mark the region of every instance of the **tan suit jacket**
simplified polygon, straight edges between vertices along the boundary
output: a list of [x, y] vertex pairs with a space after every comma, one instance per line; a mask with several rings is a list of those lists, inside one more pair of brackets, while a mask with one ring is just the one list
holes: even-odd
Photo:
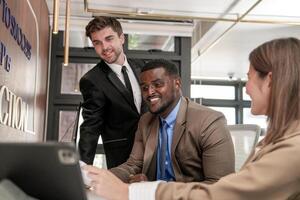
[[272, 144], [262, 147], [261, 143], [257, 146], [260, 148], [257, 152], [253, 152], [248, 159], [243, 167], [238, 173], [232, 174], [222, 178], [216, 184], [208, 185], [199, 183], [181, 184], [172, 183], [170, 184], [160, 183], [156, 192], [156, 199], [171, 200], [179, 199], [183, 200], [187, 199], [192, 200], [261, 200], [300, 200], [300, 194], [300, 122], [298, 121], [296, 126], [287, 130], [283, 138], [276, 141]]
[[[217, 181], [222, 177], [230, 173], [234, 172], [234, 152], [233, 145], [230, 134], [226, 127], [226, 121], [224, 117], [221, 113], [192, 102], [186, 98], [182, 98], [179, 110], [177, 116], [174, 128], [171, 150], [171, 155], [172, 163], [176, 180], [182, 182], [203, 181], [210, 183]], [[126, 163], [110, 170], [121, 179], [126, 182], [128, 181], [130, 174], [145, 173], [149, 180], [156, 180], [156, 153], [159, 129], [159, 117], [148, 112], [141, 117], [138, 127], [132, 152]]]

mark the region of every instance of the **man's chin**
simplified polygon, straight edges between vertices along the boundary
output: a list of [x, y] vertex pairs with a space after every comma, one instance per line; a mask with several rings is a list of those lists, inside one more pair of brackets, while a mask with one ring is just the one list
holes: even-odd
[[113, 60], [107, 60], [103, 59], [106, 63], [111, 64], [115, 63], [115, 61]]
[[159, 110], [155, 110], [149, 109], [150, 113], [155, 114], [159, 114], [160, 113]]
[[116, 61], [117, 60], [112, 58], [110, 59], [102, 58], [102, 61], [103, 59], [106, 63], [111, 64], [115, 63]]
[[162, 107], [158, 107], [160, 108], [152, 108], [154, 109], [149, 108], [150, 113], [157, 115], [157, 114], [161, 114], [164, 110], [164, 108]]

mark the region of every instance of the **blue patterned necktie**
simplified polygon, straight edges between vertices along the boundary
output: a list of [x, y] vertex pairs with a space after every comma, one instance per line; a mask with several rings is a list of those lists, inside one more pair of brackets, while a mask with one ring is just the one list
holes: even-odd
[[165, 177], [166, 165], [166, 158], [168, 142], [168, 138], [167, 131], [168, 125], [166, 121], [164, 119], [162, 122], [161, 143], [161, 147], [160, 158], [160, 167], [161, 177], [163, 178]]

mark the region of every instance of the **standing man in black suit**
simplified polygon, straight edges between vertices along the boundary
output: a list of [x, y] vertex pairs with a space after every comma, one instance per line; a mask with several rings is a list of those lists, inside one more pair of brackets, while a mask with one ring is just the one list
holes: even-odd
[[139, 67], [135, 65], [134, 61], [127, 60], [123, 50], [123, 45], [125, 40], [121, 24], [115, 18], [109, 17], [95, 17], [86, 27], [86, 36], [90, 38], [97, 54], [101, 57], [101, 62], [99, 63], [82, 77], [80, 81], [80, 88], [84, 101], [82, 105], [82, 115], [84, 120], [80, 127], [80, 132], [79, 149], [82, 161], [88, 164], [93, 164], [93, 162], [99, 137], [101, 135], [106, 156], [107, 167], [110, 168], [120, 165], [127, 160], [131, 152], [140, 115], [143, 111], [141, 93], [138, 80]]

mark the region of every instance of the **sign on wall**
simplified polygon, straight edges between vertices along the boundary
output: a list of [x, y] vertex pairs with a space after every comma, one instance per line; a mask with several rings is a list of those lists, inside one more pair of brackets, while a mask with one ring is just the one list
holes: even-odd
[[34, 134], [35, 124], [36, 99], [37, 77], [39, 53], [39, 35], [37, 19], [29, 1], [30, 0], [0, 0], [0, 131], [8, 128], [28, 134]]

